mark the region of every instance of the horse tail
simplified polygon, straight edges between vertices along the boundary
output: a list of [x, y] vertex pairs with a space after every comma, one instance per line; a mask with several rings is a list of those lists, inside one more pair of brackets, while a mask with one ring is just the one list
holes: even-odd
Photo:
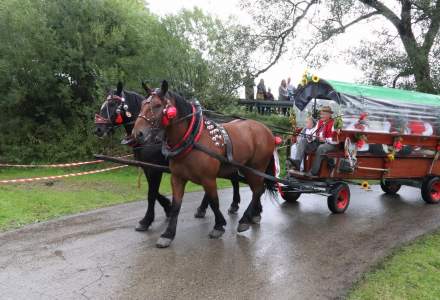
[[[278, 183], [272, 180], [266, 179], [265, 177], [264, 181], [265, 187], [265, 191], [268, 192], [268, 193], [271, 198], [276, 198], [278, 189]], [[276, 155], [272, 155], [271, 159], [265, 173], [271, 176], [272, 176], [276, 177], [277, 173], [276, 168], [277, 168], [276, 161], [277, 157]]]

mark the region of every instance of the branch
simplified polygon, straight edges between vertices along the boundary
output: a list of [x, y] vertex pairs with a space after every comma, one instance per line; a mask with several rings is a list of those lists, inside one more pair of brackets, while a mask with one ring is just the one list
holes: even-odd
[[422, 46], [426, 53], [429, 53], [430, 49], [431, 49], [436, 36], [440, 28], [440, 0], [436, 0], [436, 5], [431, 18], [431, 23], [425, 36], [425, 40], [424, 41], [423, 46]]
[[328, 32], [327, 36], [325, 37], [321, 40], [313, 44], [313, 45], [308, 51], [304, 58], [307, 58], [311, 53], [317, 46], [326, 42], [330, 39], [335, 35], [342, 33], [348, 28], [351, 26], [356, 24], [361, 21], [369, 18], [375, 15], [379, 14], [379, 12], [375, 11], [364, 15], [363, 15], [344, 25], [341, 24], [341, 26], [332, 30], [332, 31]]
[[399, 28], [401, 20], [399, 18], [394, 12], [381, 2], [376, 0], [361, 0], [359, 1], [365, 4], [377, 10], [376, 11], [385, 17], [390, 21], [391, 21], [396, 28]]
[[408, 0], [402, 0], [401, 15], [401, 23], [404, 24], [405, 27], [410, 28], [411, 28], [411, 8], [412, 6], [410, 1]]
[[[306, 7], [302, 10], [301, 8], [302, 12], [296, 19], [295, 18], [291, 26], [286, 29], [277, 36], [277, 40], [281, 40], [276, 54], [274, 58], [267, 66], [253, 74], [250, 74], [255, 78], [257, 77], [261, 74], [265, 72], [278, 62], [282, 54], [286, 40], [286, 39], [290, 33], [291, 34], [294, 30], [297, 25], [306, 15], [309, 10], [313, 5], [318, 3], [318, 0], [313, 0], [309, 2], [308, 2]], [[304, 1], [300, 2], [298, 5], [302, 3], [304, 3]]]
[[405, 70], [400, 72], [395, 76], [394, 80], [393, 78], [392, 88], [396, 88], [397, 80], [401, 77], [405, 77], [409, 76], [413, 74], [414, 73], [409, 70]]

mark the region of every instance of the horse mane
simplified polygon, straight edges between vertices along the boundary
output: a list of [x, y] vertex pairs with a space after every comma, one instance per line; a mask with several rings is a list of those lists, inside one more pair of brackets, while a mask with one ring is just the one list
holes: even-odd
[[137, 118], [138, 114], [139, 115], [142, 103], [142, 102], [145, 98], [145, 97], [137, 93], [138, 92], [124, 90], [123, 92], [125, 96], [126, 104], [128, 105], [129, 109], [129, 110], [132, 114], [132, 118]]
[[145, 98], [144, 96], [137, 93], [138, 92], [130, 91], [124, 91], [125, 95], [125, 98], [129, 106], [132, 102], [133, 103], [140, 109], [142, 102]]
[[192, 105], [180, 95], [177, 93], [169, 91], [168, 93], [171, 98], [175, 99], [175, 103], [178, 113], [178, 117], [180, 118], [188, 115], [192, 113]]

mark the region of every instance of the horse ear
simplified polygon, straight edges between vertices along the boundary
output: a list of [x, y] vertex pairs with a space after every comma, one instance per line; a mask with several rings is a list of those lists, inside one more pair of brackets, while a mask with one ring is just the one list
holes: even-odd
[[147, 94], [147, 95], [151, 95], [152, 91], [149, 87], [148, 88], [147, 82], [146, 82], [142, 80], [141, 83], [141, 84], [143, 88]]
[[161, 93], [164, 97], [168, 91], [168, 82], [165, 80], [163, 80], [161, 86]]
[[123, 88], [123, 84], [120, 80], [117, 84], [117, 93], [119, 96], [122, 92]]

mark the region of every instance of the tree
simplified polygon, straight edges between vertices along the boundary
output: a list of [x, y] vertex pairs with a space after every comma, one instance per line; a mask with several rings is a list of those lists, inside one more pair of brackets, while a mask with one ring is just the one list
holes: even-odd
[[[294, 31], [299, 19], [289, 12], [299, 10], [307, 15], [299, 21], [305, 21], [313, 33], [308, 41], [310, 42], [306, 56], [320, 45], [330, 41], [336, 36], [343, 33], [349, 28], [363, 21], [368, 22], [386, 21], [394, 31], [399, 39], [403, 50], [404, 57], [400, 62], [401, 68], [398, 75], [403, 76], [413, 75], [417, 90], [430, 93], [437, 93], [435, 80], [436, 76], [431, 67], [433, 55], [437, 52], [437, 48], [440, 24], [440, 0], [428, 0], [418, 1], [404, 0], [383, 2], [375, 0], [342, 0], [317, 2], [312, 0], [306, 1], [276, 0], [258, 0], [258, 9], [253, 9], [252, 12], [258, 23], [271, 33], [270, 37], [282, 36], [284, 32], [289, 32], [291, 40], [294, 36]], [[269, 5], [276, 5], [280, 6], [279, 10], [290, 13], [282, 18], [272, 18], [272, 13], [269, 18], [264, 8]], [[285, 44], [285, 40], [275, 40], [280, 54]], [[316, 9], [322, 10], [318, 16], [316, 13]], [[363, 58], [374, 60], [373, 56]], [[248, 0], [242, 1], [247, 5]], [[364, 56], [369, 53], [363, 52]]]
[[164, 23], [171, 33], [187, 41], [189, 46], [201, 53], [203, 58], [207, 65], [207, 81], [202, 91], [200, 85], [198, 89], [198, 96], [205, 100], [205, 104], [212, 107], [217, 107], [222, 105], [222, 101], [226, 101], [232, 97], [237, 96], [237, 89], [242, 85], [248, 69], [251, 55], [256, 47], [253, 40], [250, 36], [248, 27], [235, 23], [230, 20], [227, 22], [223, 22], [218, 19], [203, 13], [200, 9], [196, 8], [192, 10], [182, 10], [179, 14], [169, 16], [164, 19]]
[[152, 77], [164, 79], [173, 76], [185, 76], [198, 83], [207, 81], [206, 71], [208, 67], [200, 52], [189, 46], [186, 40], [170, 32], [157, 16], [150, 13], [141, 0], [2, 0], [0, 4], [0, 89], [0, 140], [0, 159], [10, 161], [63, 161], [88, 157], [100, 147], [92, 133], [93, 116], [103, 101], [108, 88], [113, 87], [118, 80], [124, 81], [127, 88], [141, 90], [140, 83], [141, 79]]

